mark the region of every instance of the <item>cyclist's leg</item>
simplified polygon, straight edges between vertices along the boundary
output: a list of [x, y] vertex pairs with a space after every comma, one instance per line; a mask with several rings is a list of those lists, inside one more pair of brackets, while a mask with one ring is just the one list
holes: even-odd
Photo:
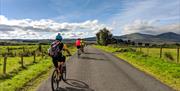
[[[62, 69], [61, 67], [63, 67], [65, 62], [66, 58], [67, 57], [63, 56], [59, 59], [60, 69]], [[60, 70], [60, 71], [61, 71], [62, 70]]]
[[52, 57], [52, 60], [54, 65], [57, 70], [58, 67], [58, 61], [57, 57]]
[[81, 50], [81, 46], [77, 46], [78, 56], [80, 54], [79, 50]]

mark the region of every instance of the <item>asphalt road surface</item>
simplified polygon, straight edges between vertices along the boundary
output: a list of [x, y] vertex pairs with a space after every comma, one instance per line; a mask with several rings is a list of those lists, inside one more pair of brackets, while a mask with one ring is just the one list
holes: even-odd
[[[77, 54], [73, 55], [69, 60], [68, 59], [66, 64], [67, 66], [67, 82], [63, 82], [63, 80], [60, 84], [60, 88], [56, 91], [174, 91], [169, 87], [145, 73], [135, 68], [126, 62], [114, 56], [110, 53], [107, 53], [98, 49], [96, 49], [90, 46], [89, 46], [85, 48], [85, 54], [82, 54], [80, 58], [77, 58]], [[50, 77], [44, 81], [40, 86], [37, 91], [52, 91], [51, 88], [51, 82]]]

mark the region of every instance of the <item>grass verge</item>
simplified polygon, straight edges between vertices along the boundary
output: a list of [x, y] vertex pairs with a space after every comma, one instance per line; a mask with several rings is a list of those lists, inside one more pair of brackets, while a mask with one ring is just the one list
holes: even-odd
[[41, 83], [51, 75], [50, 73], [51, 73], [52, 68], [50, 68], [50, 69], [45, 72], [44, 72], [39, 76], [35, 79], [32, 79], [30, 82], [26, 83], [26, 85], [19, 91], [36, 91], [40, 85], [40, 83]]
[[31, 81], [31, 79], [35, 78], [39, 75], [48, 70], [52, 65], [51, 61], [49, 60], [51, 59], [46, 59], [42, 61], [41, 61], [37, 64], [35, 64], [31, 66], [27, 67], [27, 70], [23, 70], [21, 71], [16, 75], [10, 79], [7, 79], [7, 80], [0, 83], [0, 91], [14, 91], [19, 89], [24, 86], [27, 82]]
[[[175, 63], [167, 61], [167, 60], [162, 59], [154, 57], [149, 56], [139, 52], [127, 51], [125, 52], [120, 52], [115, 54], [115, 55], [131, 64], [137, 68], [151, 75], [162, 82], [168, 85], [176, 90], [180, 91], [180, 64]], [[95, 46], [95, 47], [106, 51], [111, 53], [116, 51], [117, 49], [111, 46]], [[119, 47], [118, 49], [119, 50]]]

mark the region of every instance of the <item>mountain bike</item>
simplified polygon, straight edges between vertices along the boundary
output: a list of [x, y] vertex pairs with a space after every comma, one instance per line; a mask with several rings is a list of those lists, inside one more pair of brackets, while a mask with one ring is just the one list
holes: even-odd
[[60, 72], [57, 72], [59, 71], [55, 68], [51, 77], [51, 83], [52, 91], [57, 91], [55, 90], [59, 88], [59, 84], [61, 80], [66, 81], [66, 63], [64, 62], [63, 66], [62, 63], [59, 67]]

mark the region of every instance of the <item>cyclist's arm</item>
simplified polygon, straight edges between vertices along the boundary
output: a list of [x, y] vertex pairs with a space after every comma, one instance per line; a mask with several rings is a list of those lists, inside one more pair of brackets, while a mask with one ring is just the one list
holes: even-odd
[[69, 54], [67, 55], [71, 55], [70, 51], [68, 50], [70, 49], [68, 49], [66, 44], [64, 44], [63, 49], [65, 51]]

